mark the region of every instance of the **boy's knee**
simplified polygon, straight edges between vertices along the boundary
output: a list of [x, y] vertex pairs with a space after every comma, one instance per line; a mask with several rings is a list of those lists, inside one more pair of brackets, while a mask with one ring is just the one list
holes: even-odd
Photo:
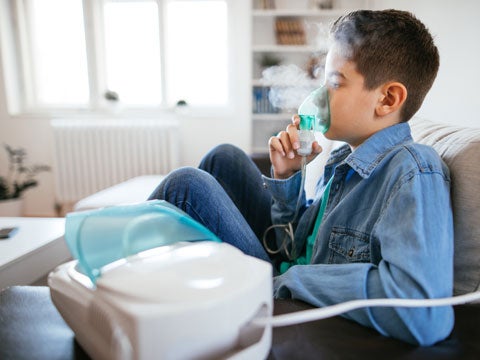
[[210, 169], [214, 166], [218, 166], [226, 162], [230, 162], [235, 159], [239, 156], [244, 153], [241, 149], [231, 144], [220, 144], [211, 149], [203, 158], [199, 166], [202, 169], [206, 170]]
[[195, 167], [185, 166], [187, 167], [182, 167], [174, 170], [167, 176], [163, 182], [167, 186], [177, 186], [175, 187], [186, 186], [193, 183], [191, 182], [197, 182], [204, 176], [204, 172]]
[[167, 198], [166, 194], [173, 191], [177, 191], [185, 188], [189, 186], [192, 182], [198, 182], [198, 179], [203, 176], [204, 172], [196, 168], [192, 167], [182, 167], [172, 171], [166, 176], [149, 197], [149, 200], [157, 199], [161, 199], [163, 200]]
[[224, 155], [226, 154], [230, 154], [235, 153], [243, 151], [234, 145], [226, 143], [223, 144], [221, 144], [214, 147], [209, 153], [216, 154]]

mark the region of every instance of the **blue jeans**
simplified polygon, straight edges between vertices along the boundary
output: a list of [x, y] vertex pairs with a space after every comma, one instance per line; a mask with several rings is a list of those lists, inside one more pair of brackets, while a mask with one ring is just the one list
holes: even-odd
[[173, 171], [163, 180], [150, 196], [149, 200], [157, 199], [164, 200], [176, 206], [188, 214], [194, 219], [205, 226], [223, 241], [233, 245], [246, 254], [268, 261], [270, 259], [261, 242], [264, 232], [271, 224], [271, 210], [272, 198], [270, 193], [264, 186], [261, 173], [248, 155], [238, 148], [232, 145], [224, 144], [213, 148], [202, 160], [198, 168], [188, 167], [183, 167]]

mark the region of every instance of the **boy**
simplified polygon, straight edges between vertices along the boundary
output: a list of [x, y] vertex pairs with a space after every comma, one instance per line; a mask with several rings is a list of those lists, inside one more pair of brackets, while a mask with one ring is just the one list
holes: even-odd
[[[327, 56], [325, 71], [330, 100], [331, 124], [325, 135], [329, 139], [345, 141], [345, 145], [332, 152], [318, 185], [315, 200], [307, 202], [302, 192], [302, 206], [292, 226], [294, 233], [292, 242], [282, 234], [281, 225], [294, 221], [301, 178], [301, 157], [297, 155], [299, 117], [295, 116], [291, 125], [269, 141], [273, 178], [262, 177], [248, 157], [234, 146], [222, 145], [211, 151], [202, 161], [199, 169], [187, 168], [179, 169], [166, 178], [150, 197], [164, 199], [184, 210], [215, 233], [219, 238], [236, 246], [246, 253], [273, 262], [280, 275], [274, 277], [274, 297], [279, 298], [296, 298], [320, 307], [355, 299], [376, 298], [437, 298], [451, 295], [453, 280], [453, 224], [450, 203], [448, 170], [432, 148], [413, 143], [407, 122], [418, 109], [435, 79], [439, 64], [438, 52], [428, 31], [421, 22], [409, 13], [395, 10], [353, 12], [337, 20], [331, 29], [332, 45]], [[414, 344], [429, 345], [445, 338], [453, 327], [454, 317], [452, 307], [434, 308], [366, 308], [348, 312], [345, 316], [379, 332]], [[277, 231], [269, 232], [264, 247], [259, 240], [272, 224]], [[309, 161], [322, 151], [315, 141]], [[323, 214], [318, 212], [323, 200], [326, 206]], [[309, 240], [313, 247], [306, 251]]]

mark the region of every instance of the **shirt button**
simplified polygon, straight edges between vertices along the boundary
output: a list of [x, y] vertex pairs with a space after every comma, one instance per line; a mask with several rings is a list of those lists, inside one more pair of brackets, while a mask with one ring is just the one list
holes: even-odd
[[348, 252], [348, 256], [351, 257], [352, 257], [354, 253], [354, 249], [352, 247]]

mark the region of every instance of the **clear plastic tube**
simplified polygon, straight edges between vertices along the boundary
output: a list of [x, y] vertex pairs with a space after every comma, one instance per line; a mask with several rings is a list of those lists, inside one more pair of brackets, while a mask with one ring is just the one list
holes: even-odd
[[[295, 212], [292, 220], [286, 224], [276, 224], [272, 225], [265, 230], [264, 234], [262, 239], [264, 247], [268, 253], [273, 254], [277, 254], [283, 250], [288, 258], [291, 260], [295, 259], [298, 256], [294, 241], [294, 232], [292, 224], [296, 222], [299, 212], [301, 205], [302, 195], [305, 183], [306, 173], [306, 166], [307, 162], [305, 156], [302, 156], [301, 165], [301, 184], [299, 190]], [[277, 228], [284, 229], [285, 234], [282, 240], [282, 244], [276, 249], [272, 249], [268, 246], [267, 239], [267, 235], [271, 230]]]

